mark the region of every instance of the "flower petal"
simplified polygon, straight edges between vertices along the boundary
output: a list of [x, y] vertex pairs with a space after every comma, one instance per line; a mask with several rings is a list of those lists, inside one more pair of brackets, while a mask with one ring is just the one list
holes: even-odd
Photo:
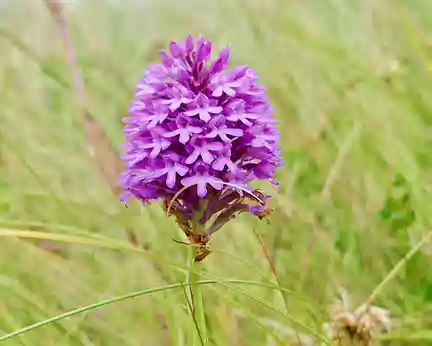
[[214, 158], [214, 156], [207, 150], [202, 150], [200, 154], [202, 159], [205, 163], [210, 164], [213, 162]]
[[214, 169], [218, 171], [222, 171], [226, 165], [226, 161], [224, 157], [219, 157], [213, 162], [212, 167]]
[[176, 110], [180, 107], [182, 102], [180, 101], [182, 100], [173, 100], [169, 107], [170, 110], [174, 112]]
[[199, 118], [203, 121], [207, 123], [211, 118], [211, 117], [208, 111], [206, 110], [208, 109], [201, 109], [199, 112]]
[[176, 171], [173, 169], [172, 169], [167, 172], [166, 184], [169, 188], [173, 188], [175, 186], [176, 178]]
[[198, 196], [202, 198], [206, 196], [207, 192], [207, 183], [203, 182], [201, 182], [197, 184], [197, 192]]
[[194, 41], [192, 36], [191, 35], [187, 35], [189, 36], [187, 37], [185, 47], [188, 53], [192, 52], [194, 48]]
[[215, 151], [219, 151], [224, 149], [224, 145], [223, 144], [218, 142], [213, 142], [215, 143], [210, 143], [206, 144], [206, 148], [209, 150]]
[[189, 141], [190, 137], [189, 133], [185, 130], [179, 130], [179, 135], [180, 133], [179, 139], [180, 143], [185, 144]]
[[186, 164], [191, 164], [195, 162], [198, 158], [200, 155], [200, 151], [196, 149], [189, 155], [189, 156], [185, 161]]
[[223, 108], [219, 106], [215, 106], [213, 107], [209, 107], [205, 110], [207, 110], [207, 112], [215, 114], [220, 113], [222, 112]]
[[200, 109], [196, 108], [198, 109], [195, 109], [184, 112], [184, 115], [188, 116], [192, 116], [196, 115], [200, 113]]
[[222, 95], [224, 90], [222, 86], [217, 86], [214, 91], [213, 90], [212, 96], [217, 97], [223, 96]]
[[223, 184], [219, 183], [218, 183], [215, 181], [210, 181], [209, 184], [214, 188], [217, 190], [221, 190], [223, 188]]
[[176, 170], [179, 175], [182, 176], [186, 175], [186, 174], [189, 170], [190, 169], [185, 166], [180, 165], [176, 165]]
[[171, 55], [175, 58], [180, 58], [182, 54], [182, 49], [178, 43], [174, 41], [171, 41], [170, 46], [170, 51]]

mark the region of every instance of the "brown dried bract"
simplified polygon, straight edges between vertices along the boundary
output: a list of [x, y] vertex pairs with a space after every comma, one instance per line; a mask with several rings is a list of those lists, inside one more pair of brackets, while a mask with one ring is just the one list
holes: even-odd
[[[173, 215], [175, 217], [177, 225], [178, 225], [188, 238], [193, 234], [192, 227], [190, 220], [186, 219], [180, 211], [173, 205], [171, 205], [170, 211], [168, 215], [169, 216]], [[163, 209], [166, 213], [167, 212], [169, 207], [170, 201], [168, 200], [164, 200], [163, 203]]]
[[[262, 191], [258, 189], [254, 189], [252, 192], [253, 195], [257, 197], [261, 200], [265, 202], [267, 198], [267, 197]], [[252, 197], [255, 201], [259, 202], [259, 200], [255, 198], [254, 199], [251, 195], [250, 198]]]
[[206, 258], [212, 251], [208, 244], [204, 244], [204, 245], [199, 246], [195, 258], [195, 262], [200, 262]]
[[193, 245], [198, 246], [198, 248], [195, 257], [195, 262], [200, 262], [206, 258], [212, 251], [208, 244], [210, 238], [206, 235], [199, 234], [195, 232], [193, 232], [188, 238], [192, 246]]
[[257, 217], [261, 220], [265, 218], [268, 221], [267, 217], [271, 215], [274, 211], [274, 209], [269, 208], [267, 209], [266, 209], [262, 211], [258, 211], [256, 214]]
[[171, 201], [165, 200], [163, 202], [163, 208], [166, 213], [169, 210], [169, 216], [173, 215], [176, 219], [176, 222], [180, 228], [185, 234], [189, 241], [189, 243], [185, 243], [175, 240], [175, 241], [180, 243], [197, 247], [197, 250], [195, 258], [195, 262], [200, 262], [206, 258], [212, 251], [208, 244], [210, 237], [207, 235], [198, 233], [193, 227], [191, 221], [185, 218], [183, 213], [181, 213], [175, 205], [171, 205], [170, 210], [169, 207]]

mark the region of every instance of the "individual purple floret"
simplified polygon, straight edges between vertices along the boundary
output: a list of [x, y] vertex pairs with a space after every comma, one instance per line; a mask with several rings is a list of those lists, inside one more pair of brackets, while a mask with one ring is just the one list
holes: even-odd
[[161, 52], [162, 64], [151, 64], [137, 86], [135, 98], [129, 109], [130, 117], [126, 118], [124, 131], [126, 138], [125, 153], [122, 158], [127, 167], [120, 180], [124, 190], [123, 200], [127, 201], [132, 196], [146, 204], [155, 200], [163, 200], [165, 209], [176, 217], [178, 223], [193, 243], [205, 245], [210, 235], [239, 213], [248, 212], [262, 218], [269, 212], [265, 202], [271, 197], [249, 187], [250, 183], [257, 180], [268, 180], [277, 186], [274, 176], [276, 169], [282, 165], [278, 146], [280, 138], [273, 115], [273, 110], [264, 87], [257, 85], [258, 78], [253, 70], [246, 66], [240, 66], [228, 71], [230, 48], [223, 49], [214, 61], [210, 62], [212, 43], [201, 36], [195, 40], [189, 35], [184, 45], [171, 41], [169, 53]]

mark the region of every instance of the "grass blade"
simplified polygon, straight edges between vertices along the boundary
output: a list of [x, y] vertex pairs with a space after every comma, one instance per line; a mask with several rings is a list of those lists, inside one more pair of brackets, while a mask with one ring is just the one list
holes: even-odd
[[15, 331], [0, 337], [0, 341], [4, 341], [14, 337], [49, 324], [65, 319], [74, 315], [118, 302], [144, 295], [165, 291], [192, 285], [224, 284], [239, 284], [260, 286], [265, 287], [262, 283], [250, 281], [238, 280], [205, 280], [192, 283], [182, 283], [184, 282], [148, 289], [142, 290], [134, 292], [108, 299], [75, 309], [28, 326]]

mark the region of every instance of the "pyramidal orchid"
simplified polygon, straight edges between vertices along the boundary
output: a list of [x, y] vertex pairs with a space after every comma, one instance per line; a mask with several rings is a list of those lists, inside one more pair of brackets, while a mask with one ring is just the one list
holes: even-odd
[[270, 212], [266, 201], [271, 197], [249, 187], [255, 180], [268, 180], [277, 185], [274, 178], [276, 170], [282, 163], [278, 146], [280, 138], [273, 115], [273, 108], [268, 99], [265, 88], [257, 84], [257, 74], [250, 68], [242, 65], [229, 70], [230, 49], [225, 47], [211, 63], [212, 42], [201, 37], [194, 40], [190, 35], [184, 44], [171, 42], [169, 52], [161, 52], [161, 63], [150, 65], [137, 85], [135, 97], [129, 109], [130, 116], [125, 119], [125, 131], [126, 143], [123, 158], [127, 167], [121, 178], [124, 193], [123, 201], [133, 197], [146, 204], [160, 199], [169, 215], [174, 215], [178, 224], [192, 243], [201, 246], [201, 253], [197, 254], [196, 260], [202, 260], [209, 252], [207, 245], [210, 236], [238, 214], [247, 212], [262, 218]]

